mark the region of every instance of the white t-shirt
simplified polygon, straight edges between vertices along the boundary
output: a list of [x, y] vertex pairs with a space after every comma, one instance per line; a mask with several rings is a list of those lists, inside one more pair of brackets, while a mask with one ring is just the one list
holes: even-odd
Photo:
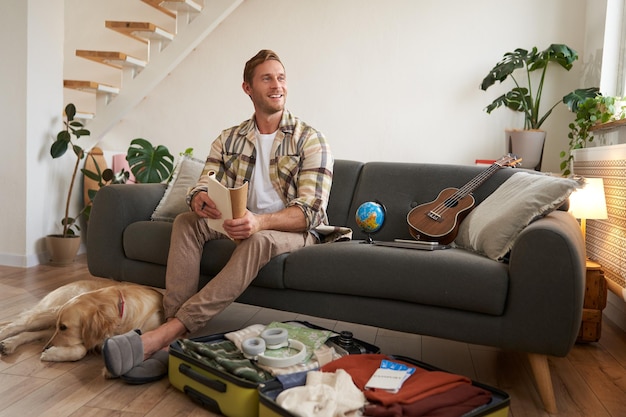
[[270, 134], [261, 134], [256, 128], [256, 160], [254, 170], [252, 175], [248, 198], [248, 209], [254, 213], [260, 214], [276, 212], [286, 208], [280, 196], [274, 188], [271, 182], [269, 169], [271, 156], [272, 145], [277, 132]]

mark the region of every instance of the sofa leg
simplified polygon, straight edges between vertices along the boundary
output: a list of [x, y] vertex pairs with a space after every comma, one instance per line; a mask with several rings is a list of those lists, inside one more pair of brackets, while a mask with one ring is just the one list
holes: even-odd
[[542, 400], [545, 408], [548, 413], [553, 414], [557, 414], [557, 408], [548, 361], [547, 355], [543, 354], [528, 353], [528, 356], [532, 371]]

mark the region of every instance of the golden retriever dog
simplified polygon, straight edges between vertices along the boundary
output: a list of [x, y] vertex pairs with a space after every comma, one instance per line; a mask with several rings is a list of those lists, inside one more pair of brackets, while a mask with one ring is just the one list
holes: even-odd
[[44, 361], [78, 361], [90, 351], [99, 352], [105, 339], [137, 328], [143, 332], [156, 328], [163, 322], [162, 294], [157, 290], [139, 285], [102, 280], [82, 280], [61, 287], [51, 292], [32, 308], [24, 312], [14, 321], [0, 324], [0, 355], [12, 354], [18, 346], [38, 340], [47, 340], [40, 359]]

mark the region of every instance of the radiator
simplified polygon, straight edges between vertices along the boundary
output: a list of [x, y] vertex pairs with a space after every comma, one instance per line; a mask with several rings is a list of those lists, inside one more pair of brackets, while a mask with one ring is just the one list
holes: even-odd
[[577, 150], [574, 153], [574, 173], [586, 177], [602, 178], [604, 183], [607, 207], [608, 219], [604, 220], [587, 220], [586, 237], [586, 246], [588, 258], [601, 264], [610, 290], [626, 301], [626, 144], [602, 146]]

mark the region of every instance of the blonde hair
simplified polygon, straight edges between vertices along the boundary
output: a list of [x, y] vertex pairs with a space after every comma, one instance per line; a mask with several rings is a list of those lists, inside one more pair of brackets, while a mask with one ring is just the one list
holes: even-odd
[[274, 60], [279, 62], [284, 67], [280, 59], [276, 53], [270, 50], [264, 49], [259, 51], [256, 55], [246, 62], [244, 69], [243, 76], [243, 81], [251, 85], [254, 76], [254, 72], [257, 66], [268, 60]]

